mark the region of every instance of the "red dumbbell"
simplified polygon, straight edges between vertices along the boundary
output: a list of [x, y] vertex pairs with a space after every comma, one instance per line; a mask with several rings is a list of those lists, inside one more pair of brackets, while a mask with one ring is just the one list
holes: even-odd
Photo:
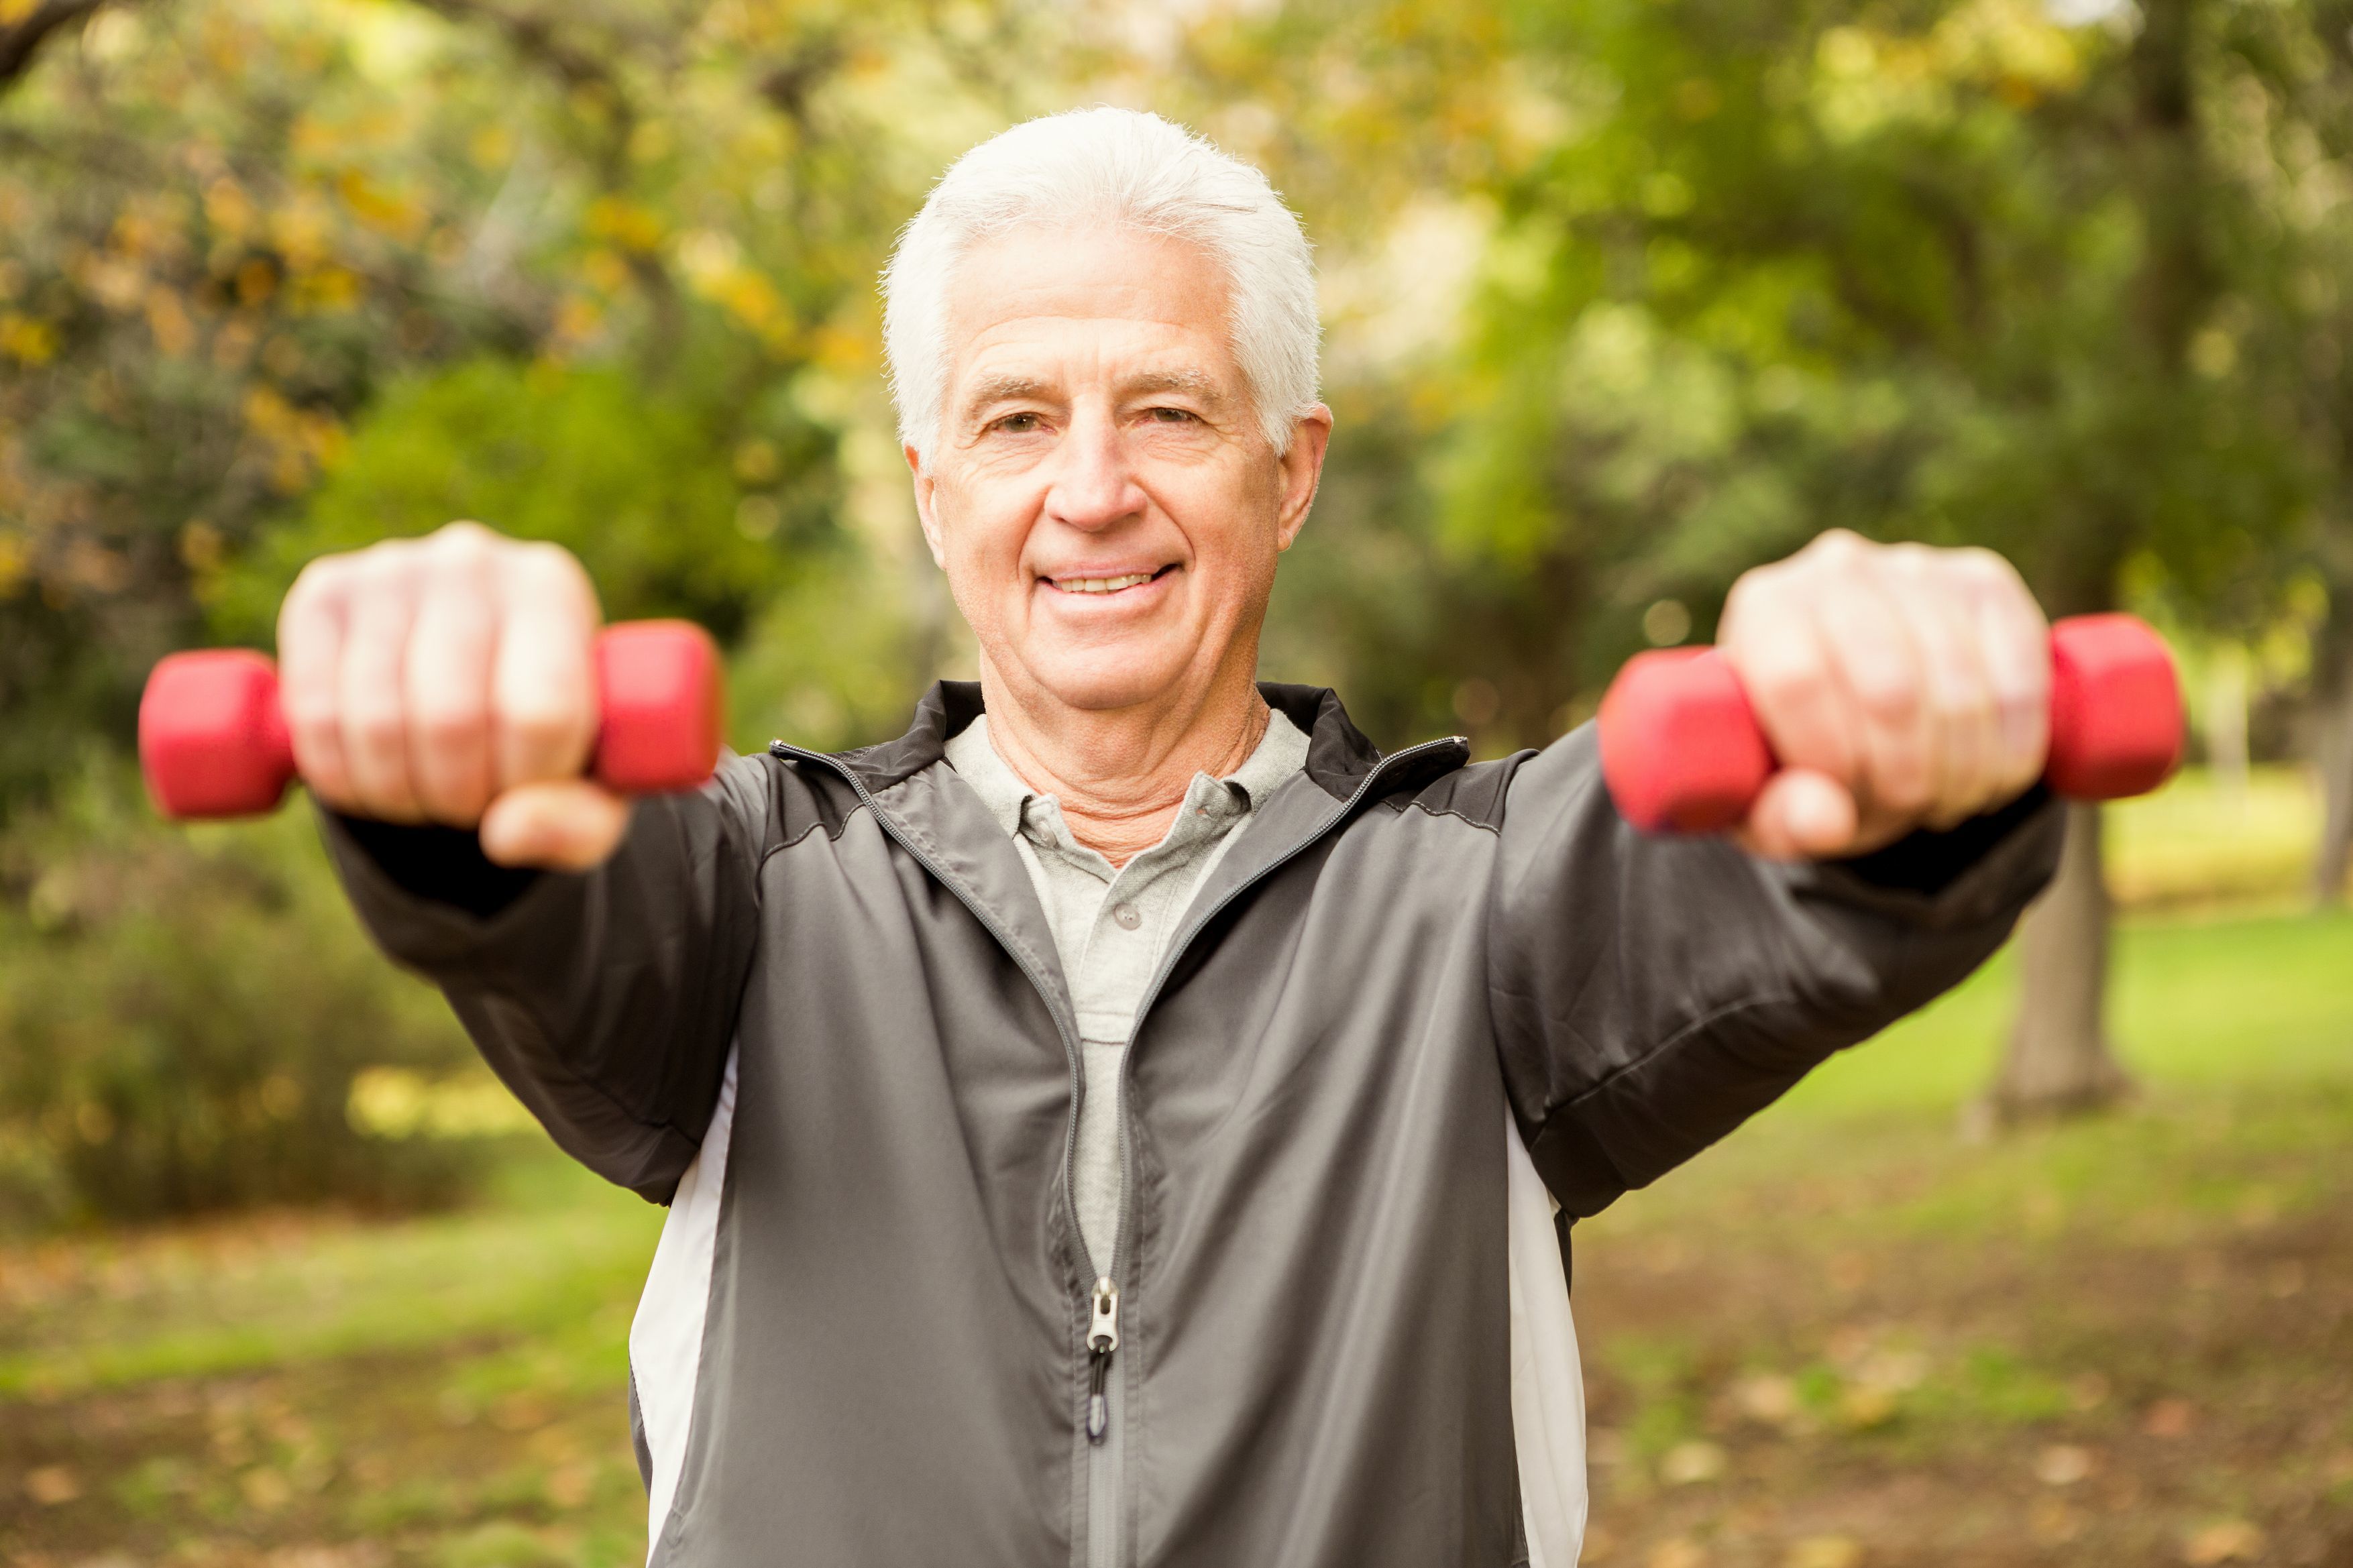
[[[272, 660], [250, 650], [219, 649], [171, 654], [157, 663], [145, 687], [139, 716], [139, 751], [150, 795], [162, 815], [179, 819], [234, 817], [265, 813], [275, 807], [296, 773]], [[598, 636], [594, 649], [600, 722], [591, 770], [598, 783], [633, 795], [694, 789], [712, 775], [721, 746], [723, 679], [717, 650], [702, 629], [681, 621], [647, 621], [611, 626]]]
[[[1735, 674], [1715, 647], [1653, 651], [1638, 655], [1620, 670], [1599, 710], [1599, 737], [1605, 781], [1622, 816], [1647, 832], [1713, 833], [1741, 822], [1778, 764]], [[2170, 653], [2153, 629], [2134, 616], [2109, 613], [2063, 619], [2052, 626], [2051, 740], [2044, 780], [2060, 796], [2086, 802], [2147, 793], [2168, 778], [2180, 761], [2184, 736], [2183, 701]]]

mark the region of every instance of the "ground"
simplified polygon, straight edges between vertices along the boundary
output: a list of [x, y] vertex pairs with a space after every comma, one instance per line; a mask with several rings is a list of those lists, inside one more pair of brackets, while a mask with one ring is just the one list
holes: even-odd
[[[2116, 1033], [2143, 1091], [2121, 1115], [1978, 1143], [1960, 1136], [1957, 1109], [1987, 1076], [2012, 981], [2001, 962], [1929, 1013], [1833, 1063], [1725, 1144], [1577, 1231], [1575, 1301], [1588, 1373], [1595, 1507], [1587, 1560], [1614, 1568], [1895, 1568], [1904, 1564], [2353, 1564], [2353, 919], [2179, 912], [2129, 921], [2119, 944]], [[150, 1563], [285, 1568], [496, 1568], [641, 1562], [644, 1507], [625, 1427], [623, 1342], [659, 1215], [540, 1153], [522, 1153], [493, 1196], [466, 1214], [389, 1224], [309, 1215], [0, 1248], [0, 1564], [17, 1568], [120, 1568]]]

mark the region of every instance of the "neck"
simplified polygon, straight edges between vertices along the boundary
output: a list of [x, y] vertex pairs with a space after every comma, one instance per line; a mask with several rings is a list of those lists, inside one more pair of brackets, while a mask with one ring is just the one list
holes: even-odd
[[1032, 790], [1055, 795], [1074, 838], [1119, 867], [1165, 837], [1197, 773], [1221, 778], [1239, 769], [1263, 739], [1271, 712], [1245, 671], [1183, 699], [1119, 710], [1082, 710], [999, 679], [984, 658], [981, 673], [989, 738], [1001, 757]]

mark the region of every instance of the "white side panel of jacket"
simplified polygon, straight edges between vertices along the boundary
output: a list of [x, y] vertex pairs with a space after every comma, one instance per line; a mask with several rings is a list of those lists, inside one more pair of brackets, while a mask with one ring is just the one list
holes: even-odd
[[[1582, 1382], [1573, 1321], [1553, 1224], [1553, 1205], [1507, 1110], [1507, 1240], [1513, 1417], [1530, 1568], [1575, 1568], [1587, 1517]], [[629, 1356], [652, 1469], [649, 1504], [649, 1556], [673, 1506], [690, 1433], [736, 1090], [736, 1059], [731, 1051], [714, 1114], [696, 1161], [682, 1176], [663, 1228], [629, 1336]]]
[[629, 1336], [629, 1361], [651, 1465], [649, 1521], [649, 1561], [672, 1506], [682, 1470], [691, 1420], [736, 1093], [737, 1059], [731, 1048], [715, 1110], [696, 1159], [681, 1179], [665, 1221]]
[[1530, 1568], [1573, 1568], [1578, 1559], [1588, 1512], [1583, 1394], [1580, 1363], [1567, 1288], [1554, 1226], [1555, 1205], [1535, 1168], [1507, 1107], [1507, 1207], [1513, 1419]]

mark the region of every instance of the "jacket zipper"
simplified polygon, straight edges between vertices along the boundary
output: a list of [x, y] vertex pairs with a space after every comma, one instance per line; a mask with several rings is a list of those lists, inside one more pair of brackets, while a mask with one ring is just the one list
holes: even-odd
[[1467, 745], [1467, 737], [1451, 736], [1421, 742], [1383, 758], [1367, 773], [1349, 796], [1297, 843], [1219, 898], [1214, 904], [1187, 923], [1169, 945], [1136, 1009], [1126, 1050], [1122, 1053], [1120, 1079], [1117, 1088], [1120, 1101], [1118, 1124], [1122, 1204], [1113, 1257], [1124, 1258], [1129, 1246], [1134, 1185], [1126, 1109], [1126, 1081], [1133, 1064], [1134, 1040], [1168, 977], [1195, 937], [1231, 902], [1320, 840], [1347, 818], [1376, 784], [1407, 760], [1441, 749]]
[[1083, 1425], [1088, 1445], [1089, 1568], [1116, 1568], [1122, 1523], [1122, 1446], [1115, 1431], [1120, 1385], [1110, 1377], [1119, 1342], [1119, 1292], [1112, 1271], [1129, 1248], [1134, 1201], [1132, 1152], [1126, 1105], [1126, 1080], [1141, 1024], [1192, 939], [1234, 900], [1320, 840], [1348, 816], [1379, 779], [1408, 759], [1466, 742], [1457, 736], [1426, 742], [1385, 757], [1360, 780], [1356, 790], [1306, 836], [1225, 894], [1185, 928], [1168, 948], [1136, 1011], [1115, 1085], [1121, 1185], [1121, 1212], [1109, 1263], [1099, 1269], [1083, 1232], [1075, 1223], [1077, 1127], [1082, 1098], [1087, 1091], [1083, 1062], [1074, 1026], [1055, 1005], [1050, 985], [997, 919], [892, 822], [852, 769], [832, 757], [772, 740], [770, 754], [823, 765], [847, 781], [882, 830], [956, 895], [1008, 954], [1012, 955], [1049, 1008], [1063, 1044], [1076, 1092], [1065, 1136], [1065, 1188], [1072, 1207], [1072, 1236], [1085, 1271], [1096, 1279], [1090, 1295], [1087, 1337], [1089, 1394]]

